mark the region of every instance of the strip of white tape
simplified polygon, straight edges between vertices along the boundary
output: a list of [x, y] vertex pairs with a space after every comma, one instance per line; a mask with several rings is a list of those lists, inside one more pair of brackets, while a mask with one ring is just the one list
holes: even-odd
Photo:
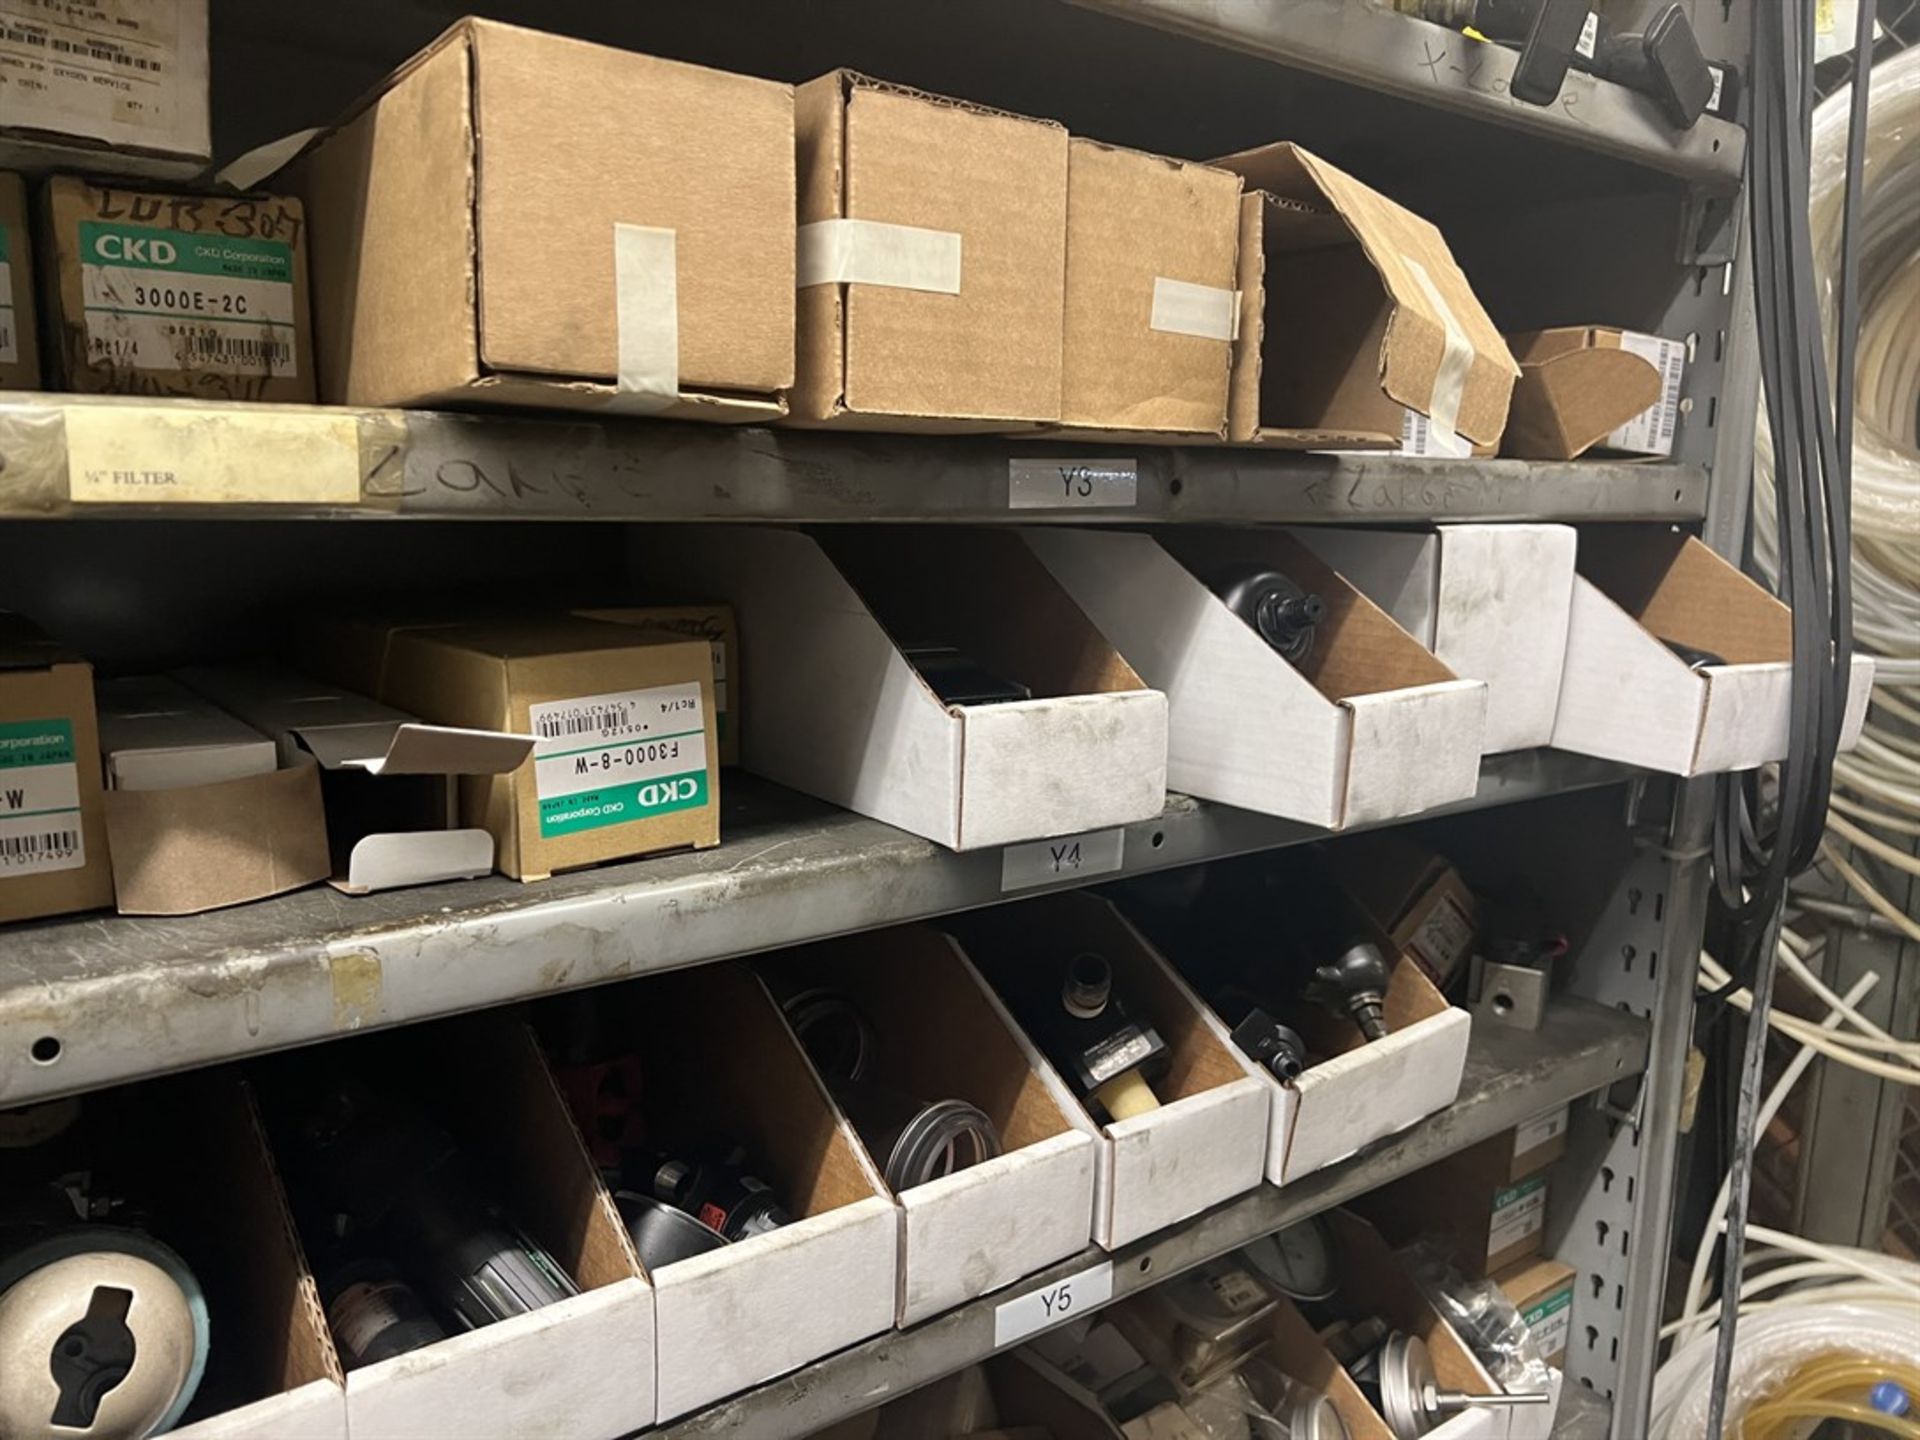
[[607, 409], [626, 413], [654, 415], [679, 403], [679, 352], [676, 231], [616, 222], [614, 229], [615, 287], [617, 335], [617, 394], [609, 399]]
[[1238, 336], [1239, 291], [1155, 276], [1149, 325], [1151, 330], [1230, 342]]
[[1457, 430], [1457, 421], [1466, 383], [1474, 357], [1473, 344], [1425, 266], [1410, 257], [1402, 257], [1420, 288], [1441, 319], [1445, 331], [1443, 356], [1435, 376], [1427, 412], [1435, 428], [1451, 434]]
[[858, 283], [946, 294], [960, 293], [962, 238], [959, 233], [890, 223], [853, 219], [833, 219], [801, 225], [798, 230], [797, 284], [800, 289], [819, 284]]

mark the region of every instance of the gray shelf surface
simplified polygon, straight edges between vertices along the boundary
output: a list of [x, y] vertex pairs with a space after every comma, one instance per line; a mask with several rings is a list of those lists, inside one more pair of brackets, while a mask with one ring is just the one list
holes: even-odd
[[1539, 107], [1516, 99], [1509, 91], [1518, 53], [1394, 11], [1382, 4], [1337, 0], [1073, 0], [1085, 8], [1169, 30], [1288, 65], [1630, 161], [1688, 180], [1732, 191], [1741, 181], [1746, 139], [1743, 127], [1707, 116], [1685, 131], [1673, 128], [1649, 97], [1571, 69], [1554, 104]]
[[993, 1354], [997, 1306], [1112, 1259], [1114, 1301], [1350, 1199], [1549, 1110], [1641, 1072], [1649, 1050], [1646, 1020], [1591, 1002], [1558, 996], [1537, 1032], [1476, 1023], [1459, 1097], [1453, 1106], [1348, 1159], [1280, 1188], [1268, 1184], [1109, 1255], [1095, 1246], [1036, 1275], [910, 1329], [877, 1337], [676, 1422], [644, 1433], [665, 1440], [724, 1435], [731, 1440], [788, 1440], [884, 1402]]
[[[1698, 521], [1704, 516], [1708, 474], [1701, 467], [1600, 460], [1415, 459], [1380, 453], [1306, 454], [1228, 446], [1166, 446], [1119, 440], [1091, 445], [1036, 438], [845, 434], [594, 418], [557, 419], [433, 412], [114, 399], [0, 393], [0, 517], [353, 518], [838, 522], [1406, 523], [1428, 521]], [[1011, 460], [1134, 462], [1138, 479], [1130, 505], [1009, 506]], [[75, 499], [91, 492], [78, 472], [109, 468], [135, 478], [94, 487], [110, 496], [172, 494], [222, 477], [186, 474], [177, 431], [188, 424], [212, 426], [225, 451], [259, 458], [222, 503], [135, 503]], [[326, 503], [267, 503], [292, 483], [310, 484], [323, 469], [349, 492]], [[82, 422], [90, 428], [77, 453], [69, 435]], [[116, 424], [102, 441], [102, 417]]]
[[[322, 886], [231, 909], [181, 919], [86, 915], [0, 929], [0, 1105], [17, 1104], [193, 1066], [998, 902], [1005, 898], [1000, 848], [963, 853], [732, 771], [724, 779], [722, 846], [585, 870], [529, 886], [500, 876], [353, 897]], [[1326, 837], [1325, 830], [1173, 795], [1161, 817], [1125, 827], [1122, 871], [1086, 877], [1086, 883]], [[1553, 751], [1527, 751], [1487, 759], [1476, 796], [1451, 810], [1482, 808], [1619, 782], [1636, 773], [1623, 766]]]

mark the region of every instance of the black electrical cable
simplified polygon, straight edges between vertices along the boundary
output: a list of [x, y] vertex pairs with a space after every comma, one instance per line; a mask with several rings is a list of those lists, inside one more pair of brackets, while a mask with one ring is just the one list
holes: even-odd
[[1766, 824], [1762, 773], [1720, 777], [1712, 852], [1718, 893], [1735, 944], [1728, 985], [1747, 987], [1752, 1000], [1737, 1089], [1718, 1323], [1706, 1434], [1723, 1436], [1773, 984], [1788, 879], [1813, 863], [1823, 834], [1850, 677], [1853, 638], [1850, 522], [1854, 360], [1858, 322], [1858, 220], [1874, 7], [1859, 6], [1844, 186], [1844, 212], [1831, 387], [1812, 268], [1813, 254], [1807, 204], [1811, 142], [1814, 0], [1795, 0], [1776, 9], [1756, 6], [1749, 169], [1750, 221], [1755, 270], [1755, 304], [1763, 384], [1774, 453], [1780, 596], [1792, 610], [1788, 754], [1778, 768], [1770, 824]]

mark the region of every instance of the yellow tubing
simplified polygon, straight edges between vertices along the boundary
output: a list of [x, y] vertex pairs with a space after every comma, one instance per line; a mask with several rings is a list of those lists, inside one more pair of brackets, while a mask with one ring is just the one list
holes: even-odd
[[1093, 1091], [1093, 1098], [1101, 1104], [1116, 1122], [1158, 1109], [1159, 1103], [1151, 1088], [1136, 1070], [1130, 1070], [1103, 1083]]
[[1815, 1357], [1790, 1374], [1780, 1387], [1749, 1407], [1740, 1422], [1740, 1440], [1784, 1440], [1802, 1433], [1798, 1422], [1810, 1419], [1846, 1419], [1872, 1427], [1901, 1440], [1920, 1440], [1920, 1423], [1873, 1409], [1859, 1400], [1877, 1383], [1892, 1380], [1912, 1396], [1920, 1396], [1920, 1369], [1900, 1364], [1881, 1364], [1845, 1351], [1833, 1351]]
[[1882, 1431], [1901, 1440], [1920, 1440], [1920, 1425], [1910, 1420], [1889, 1415], [1863, 1404], [1833, 1400], [1812, 1400], [1800, 1401], [1773, 1400], [1749, 1408], [1742, 1420], [1741, 1440], [1774, 1440], [1787, 1434], [1781, 1427], [1784, 1423], [1800, 1419], [1836, 1419], [1847, 1420]]

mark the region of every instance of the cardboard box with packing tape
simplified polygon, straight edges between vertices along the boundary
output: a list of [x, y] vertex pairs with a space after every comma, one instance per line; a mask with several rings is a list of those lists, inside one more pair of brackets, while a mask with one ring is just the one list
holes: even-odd
[[1430, 452], [1462, 455], [1499, 441], [1518, 367], [1437, 228], [1302, 147], [1282, 142], [1212, 162], [1241, 175], [1249, 188], [1241, 203], [1239, 335], [1235, 343], [1229, 431], [1234, 441], [1297, 449], [1348, 447], [1396, 448], [1406, 440], [1408, 410], [1429, 419]]
[[781, 414], [794, 363], [794, 144], [792, 87], [487, 21], [463, 19], [395, 73], [377, 96], [298, 157], [287, 178], [310, 205], [315, 288], [332, 318], [318, 351], [324, 399], [354, 404], [502, 403], [760, 424]]
[[1061, 127], [835, 70], [800, 87], [796, 95], [799, 156], [798, 377], [793, 394], [794, 421], [875, 429], [953, 430], [1018, 428], [1061, 420], [1069, 136]]
[[1521, 368], [1501, 453], [1524, 458], [1573, 459], [1593, 449], [1615, 454], [1665, 457], [1671, 454], [1681, 411], [1680, 393], [1687, 355], [1686, 342], [1603, 326], [1570, 326], [1509, 336], [1509, 342]]
[[0, 389], [35, 389], [40, 385], [40, 372], [32, 238], [24, 183], [18, 175], [0, 172]]

